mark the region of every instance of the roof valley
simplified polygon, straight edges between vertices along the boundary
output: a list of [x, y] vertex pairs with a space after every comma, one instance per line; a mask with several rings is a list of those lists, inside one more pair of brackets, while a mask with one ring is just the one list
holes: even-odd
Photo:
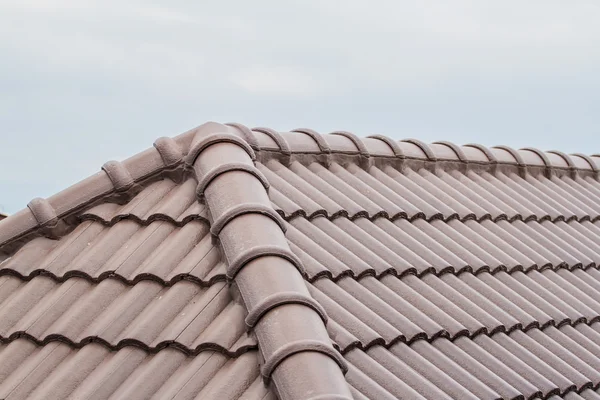
[[[310, 294], [301, 275], [302, 264], [290, 249], [284, 233], [285, 227], [283, 220], [273, 208], [267, 193], [269, 182], [254, 165], [255, 153], [238, 127], [207, 123], [197, 129], [186, 162], [193, 167], [198, 181], [197, 194], [200, 201], [206, 201], [212, 221], [211, 232], [218, 239], [227, 263], [227, 276], [237, 288], [248, 311], [246, 325], [256, 333], [262, 358], [262, 374], [266, 383], [273, 382], [280, 399], [317, 398], [351, 399], [352, 395], [343, 375], [347, 369], [345, 361], [339, 352], [334, 349], [326, 329], [327, 316], [323, 308]], [[319, 366], [309, 371], [305, 365]]]

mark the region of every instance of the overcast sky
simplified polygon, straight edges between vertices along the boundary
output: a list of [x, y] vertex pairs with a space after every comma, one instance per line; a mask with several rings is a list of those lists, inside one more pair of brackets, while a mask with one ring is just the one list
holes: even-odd
[[486, 145], [534, 146], [544, 150], [559, 149], [568, 152], [600, 153], [600, 4], [597, 0], [405, 1], [308, 0], [196, 1], [84, 1], [0, 0], [0, 212], [13, 213], [24, 207], [31, 198], [49, 196], [98, 171], [105, 160], [124, 159], [151, 146], [156, 137], [173, 136], [209, 120], [268, 126], [282, 131], [307, 126], [324, 133], [341, 128], [363, 136], [379, 132], [398, 139], [415, 137], [424, 141], [447, 140], [460, 144], [476, 142]]

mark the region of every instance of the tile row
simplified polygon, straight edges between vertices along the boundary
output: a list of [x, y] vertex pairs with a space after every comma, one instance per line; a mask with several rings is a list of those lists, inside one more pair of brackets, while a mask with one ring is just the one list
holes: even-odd
[[[324, 217], [310, 219], [296, 218], [288, 222], [286, 236], [293, 250], [301, 259], [311, 279], [324, 275], [334, 279], [346, 275], [360, 276], [370, 274], [377, 276], [391, 272], [400, 275], [487, 270], [523, 270], [566, 267], [571, 268], [596, 267], [600, 261], [600, 244], [593, 239], [600, 236], [600, 222], [500, 221], [452, 221], [398, 220], [358, 218], [352, 221], [346, 218], [338, 218], [331, 221]], [[0, 263], [0, 275], [15, 274], [24, 279], [30, 279], [40, 274], [63, 280], [76, 276], [98, 281], [111, 277], [131, 284], [143, 279], [153, 279], [168, 286], [182, 279], [191, 280], [203, 285], [225, 279], [225, 269], [219, 249], [210, 236], [208, 223], [193, 221], [179, 227], [164, 221], [155, 221], [145, 226], [131, 220], [122, 220], [111, 227], [95, 221], [84, 221], [70, 233], [59, 240], [36, 238], [27, 243], [11, 257]]]
[[596, 391], [600, 385], [600, 326], [596, 325], [550, 327], [544, 330], [535, 329], [527, 332], [515, 331], [509, 334], [497, 333], [491, 337], [484, 335], [471, 339], [462, 337], [453, 341], [443, 338], [439, 338], [430, 343], [422, 340], [411, 344], [397, 343], [390, 347], [375, 346], [367, 350], [354, 349], [344, 355], [350, 366], [346, 378], [352, 387], [355, 399], [393, 399], [400, 398], [423, 399], [509, 399], [556, 398], [598, 400], [600, 396]]
[[275, 396], [263, 383], [260, 373], [257, 351], [250, 351], [232, 359], [218, 352], [206, 351], [194, 356], [188, 356], [176, 350], [166, 349], [156, 354], [150, 354], [141, 349], [130, 347], [114, 351], [93, 343], [76, 350], [61, 342], [54, 342], [41, 346], [21, 339], [0, 346], [0, 397], [8, 400], [33, 399], [47, 400], [58, 399], [168, 399], [176, 400], [193, 399], [220, 399], [275, 400]]
[[439, 276], [430, 273], [420, 278], [413, 275], [407, 275], [401, 278], [391, 275], [378, 278], [367, 276], [357, 280], [351, 277], [345, 277], [336, 282], [326, 279], [320, 279], [307, 284], [311, 294], [325, 309], [329, 317], [328, 330], [331, 337], [344, 353], [355, 347], [365, 349], [378, 344], [388, 346], [398, 342], [409, 343], [424, 339], [430, 341], [440, 337], [455, 339], [462, 336], [471, 337], [499, 332], [526, 331], [536, 328], [565, 325], [592, 324], [600, 319], [600, 303], [597, 294], [600, 289], [600, 272], [594, 269], [569, 271], [565, 270], [554, 271], [549, 269], [543, 271], [517, 272], [510, 274], [503, 272], [492, 275], [486, 272], [476, 275], [465, 273], [460, 275], [446, 274]]
[[600, 263], [600, 242], [594, 239], [600, 237], [600, 222], [528, 221], [465, 221], [453, 220], [446, 222], [439, 220], [426, 221], [421, 219], [410, 221], [403, 219], [391, 221], [386, 218], [378, 218], [372, 221], [366, 218], [349, 219], [339, 218], [332, 220], [321, 216], [310, 220], [300, 217], [289, 221], [286, 235], [293, 251], [300, 257], [311, 281], [325, 275], [334, 280], [346, 275], [358, 277], [366, 275], [380, 276], [391, 273], [397, 275], [415, 274], [419, 276], [430, 273], [441, 274], [447, 272], [459, 273], [463, 271], [479, 272], [504, 270], [511, 272], [518, 270], [524, 271], [563, 268], [567, 269], [597, 267]]
[[78, 215], [79, 220], [94, 220], [107, 225], [112, 225], [123, 219], [130, 219], [144, 225], [159, 220], [167, 221], [180, 226], [192, 220], [207, 221], [207, 210], [205, 205], [197, 201], [196, 190], [197, 181], [191, 177], [179, 184], [166, 178], [151, 184], [144, 188], [125, 204], [120, 204], [109, 202], [105, 202], [87, 209]]
[[[452, 341], [439, 336], [434, 340], [375, 344], [366, 349], [346, 348], [344, 354], [351, 367], [346, 378], [355, 391], [355, 398], [395, 398], [399, 390], [413, 398], [443, 399], [495, 398], [542, 397], [578, 390], [584, 399], [593, 399], [588, 391], [600, 384], [600, 323], [528, 329], [527, 333], [517, 329], [509, 333], [497, 332], [490, 337], [483, 334], [474, 337], [458, 336]], [[257, 382], [258, 372], [252, 351], [242, 353], [234, 360], [210, 351], [201, 351], [193, 358], [176, 349], [166, 348], [154, 355], [134, 346], [111, 350], [105, 346], [92, 343], [76, 349], [66, 344], [54, 341], [40, 346], [21, 338], [0, 346], [0, 394], [8, 398], [64, 398], [70, 393], [73, 398], [92, 396], [96, 398], [149, 397], [149, 393], [156, 393], [157, 398], [237, 398], [243, 394], [246, 399], [256, 395], [267, 396], [261, 381]], [[168, 325], [172, 333], [178, 327], [195, 325], [184, 317], [195, 313], [178, 310], [176, 319], [165, 318], [165, 308], [160, 311], [160, 321], [155, 321], [160, 306], [172, 309], [175, 297], [180, 304], [197, 304], [202, 302], [190, 300], [183, 289], [173, 287], [166, 290], [173, 292], [154, 298], [153, 313], [138, 316], [127, 328], [134, 337], [136, 332], [146, 335], [146, 341], [157, 331], [155, 323]], [[204, 319], [220, 325], [217, 329], [209, 327], [201, 335], [223, 339], [225, 335], [233, 339], [241, 331], [231, 321], [243, 321], [243, 316], [224, 311], [216, 318], [200, 313], [193, 321]], [[88, 317], [93, 321], [87, 328], [95, 332], [116, 332], [124, 322], [107, 322], [114, 311]], [[310, 292], [328, 309], [332, 338], [339, 341], [338, 314], [314, 289]], [[54, 326], [66, 326], [73, 332], [86, 323], [87, 314], [73, 312], [69, 317], [56, 322]], [[20, 323], [33, 320], [32, 329], [43, 329], [45, 314], [55, 313], [50, 306], [27, 316]], [[396, 315], [382, 314], [391, 326], [400, 311], [410, 310], [411, 305], [397, 303]], [[225, 379], [231, 380], [229, 385], [205, 383], [219, 375], [221, 368], [225, 368]], [[372, 305], [360, 291], [351, 291], [359, 302]], [[54, 303], [65, 295], [56, 293], [39, 304]], [[381, 330], [383, 325], [380, 321], [370, 320], [372, 330]], [[346, 278], [337, 283], [355, 287], [356, 281]], [[153, 282], [143, 282], [133, 287], [140, 287], [140, 291], [150, 291], [144, 284], [158, 285]], [[126, 312], [136, 307], [117, 298]], [[351, 310], [359, 319], [364, 317], [363, 310], [359, 307]], [[89, 311], [91, 303], [82, 302], [79, 308]], [[68, 281], [76, 285], [87, 282], [75, 278]], [[27, 297], [44, 286], [32, 286]], [[1, 293], [9, 289], [5, 276]], [[23, 285], [30, 285], [45, 278], [37, 278]], [[336, 284], [328, 280], [320, 280], [316, 283]], [[178, 337], [190, 336], [185, 329]], [[435, 321], [448, 321], [448, 317], [439, 317]], [[360, 282], [371, 280], [374, 284], [375, 278], [367, 277]], [[399, 279], [391, 275], [382, 279]], [[6, 315], [5, 309], [1, 309], [0, 315]], [[243, 373], [252, 374], [247, 380]], [[566, 398], [576, 399], [575, 393]], [[97, 306], [110, 308], [100, 302]]]
[[287, 167], [275, 160], [271, 160], [264, 164], [256, 164], [271, 183], [270, 196], [275, 205], [287, 216], [303, 215], [310, 218], [316, 215], [323, 215], [331, 218], [342, 215], [352, 218], [362, 216], [372, 219], [382, 215], [392, 219], [402, 218], [412, 220], [416, 218], [451, 220], [482, 219], [535, 220], [600, 220], [600, 183], [592, 178], [557, 176], [547, 177], [528, 174], [522, 177], [514, 173], [497, 172], [493, 174], [484, 171], [480, 173], [471, 170], [467, 172], [438, 170], [435, 174], [425, 169], [400, 171], [389, 165], [373, 166], [366, 170], [355, 164], [341, 165], [333, 162], [328, 168], [318, 163], [302, 164], [296, 161]]
[[[447, 335], [451, 337], [462, 335], [564, 323], [591, 322], [600, 314], [600, 307], [594, 299], [600, 287], [598, 270], [574, 268], [596, 266], [600, 250], [591, 238], [599, 236], [597, 222], [566, 222], [448, 221], [398, 220], [394, 222], [381, 218], [373, 221], [363, 218], [354, 220], [317, 218], [311, 221], [297, 217], [288, 224], [287, 237], [293, 251], [298, 255], [307, 271], [313, 296], [323, 303], [335, 324], [352, 325], [357, 320], [353, 310], [362, 311], [364, 328], [343, 327], [353, 335], [339, 335], [338, 343], [343, 349], [347, 342], [365, 346], [382, 340], [386, 343]], [[15, 321], [0, 323], [3, 337], [28, 329], [14, 327], [28, 313], [43, 313], [46, 294], [68, 292], [67, 300], [72, 301], [92, 292], [102, 297], [114, 290], [135, 293], [147, 285], [155, 292], [185, 288], [192, 293], [203, 293], [207, 284], [225, 281], [225, 267], [204, 223], [190, 222], [181, 228], [159, 220], [145, 227], [133, 221], [121, 221], [110, 227], [89, 220], [79, 225], [72, 233], [58, 241], [41, 238], [33, 240], [0, 266], [5, 273], [3, 287], [14, 287], [15, 291], [4, 290], [5, 297], [0, 307], [10, 307], [5, 315]], [[388, 320], [375, 336], [371, 325], [383, 317], [396, 320], [390, 325]], [[32, 336], [40, 340], [58, 332], [34, 330]], [[117, 345], [116, 337], [106, 337], [107, 344]], [[55, 315], [69, 314], [68, 310], [56, 308]], [[86, 338], [64, 335], [75, 343]], [[18, 303], [32, 302], [28, 308], [19, 309]], [[86, 277], [64, 280], [64, 287], [56, 282], [74, 276]], [[478, 273], [443, 274], [471, 270]], [[466, 317], [464, 313], [476, 310], [477, 314]], [[35, 277], [43, 272], [52, 278]], [[404, 314], [389, 311], [402, 308]], [[360, 283], [346, 277], [361, 278]], [[131, 296], [132, 301], [143, 301]]]
[[256, 347], [256, 338], [246, 332], [245, 318], [246, 312], [245, 307], [233, 298], [226, 283], [218, 282], [209, 287], [202, 287], [193, 282], [181, 281], [167, 287], [153, 281], [143, 281], [133, 285], [127, 285], [117, 280], [107, 279], [97, 285], [79, 277], [60, 283], [46, 277], [37, 277], [27, 282], [15, 277], [3, 276], [0, 280], [0, 337], [5, 341], [26, 337], [39, 344], [60, 340], [68, 343], [73, 347], [80, 347], [92, 342], [102, 343], [104, 347], [115, 350], [128, 346], [136, 346], [150, 352], [156, 352], [167, 347], [174, 347], [184, 354], [196, 354], [207, 349], [219, 350], [234, 356]]
[[58, 281], [63, 281], [72, 277], [81, 277], [92, 281], [99, 282], [109, 277], [131, 284], [144, 280], [154, 280], [165, 285], [171, 285], [183, 279], [194, 281], [202, 285], [209, 285], [213, 282], [225, 279], [225, 269], [218, 246], [214, 244], [206, 222], [192, 221], [180, 227], [166, 221], [154, 221], [145, 226], [126, 218], [109, 227], [97, 221], [83, 221], [73, 231], [57, 240], [40, 237], [29, 241], [13, 255], [0, 264], [0, 275], [13, 274], [25, 279], [30, 279], [39, 275], [47, 275]]
[[[547, 329], [557, 326], [585, 329], [589, 325], [597, 329], [600, 307], [595, 295], [600, 288], [600, 274], [596, 269], [571, 271], [565, 270], [508, 274], [501, 272], [494, 275], [464, 273], [457, 277], [453, 274], [397, 277], [389, 274], [379, 279], [368, 275], [357, 281], [351, 277], [344, 277], [337, 282], [321, 279], [307, 285], [311, 294], [325, 309], [329, 316], [328, 331], [332, 339], [346, 355], [354, 349], [368, 349], [381, 345], [389, 347], [399, 343], [433, 342], [441, 338], [456, 340], [462, 337], [475, 339], [500, 332], [529, 332], [540, 327]], [[153, 353], [165, 347], [175, 347], [184, 354], [197, 354], [207, 349], [219, 349], [233, 355], [238, 355], [257, 345], [254, 337], [246, 333], [244, 306], [233, 300], [225, 283], [220, 282], [206, 288], [184, 280], [168, 288], [151, 281], [143, 281], [131, 287], [110, 278], [96, 285], [78, 277], [59, 283], [45, 277], [38, 277], [30, 281], [5, 276], [0, 278], [0, 335], [6, 339], [26, 336], [40, 343], [63, 340], [78, 348], [94, 340], [114, 350], [133, 345]]]
[[[487, 269], [523, 269], [565, 266], [573, 267], [596, 265], [600, 252], [600, 245], [591, 238], [600, 236], [600, 224], [585, 220], [574, 221], [500, 220], [430, 220], [416, 219], [411, 222], [405, 219], [389, 220], [393, 212], [382, 213], [362, 207], [367, 213], [354, 212], [348, 204], [325, 212], [328, 216], [345, 214], [353, 217], [353, 221], [343, 218], [332, 219], [315, 217], [320, 214], [304, 204], [300, 208], [313, 217], [310, 222], [303, 218], [292, 218], [287, 236], [289, 241], [314, 259], [320, 256], [319, 246], [331, 252], [347, 253], [342, 267], [339, 262], [306, 262], [315, 268], [314, 274], [325, 273], [335, 277], [343, 273], [363, 274], [367, 271], [378, 274], [391, 268], [400, 273], [417, 273]], [[200, 284], [223, 278], [221, 264], [213, 271], [210, 260], [219, 256], [210, 236], [208, 224], [198, 217], [198, 209], [186, 215], [186, 210], [205, 207], [195, 200], [195, 179], [190, 179], [179, 185], [166, 179], [150, 185], [124, 206], [107, 202], [82, 213], [79, 217], [84, 220], [71, 233], [57, 241], [41, 238], [30, 241], [9, 259], [0, 264], [0, 274], [15, 273], [24, 278], [45, 274], [61, 280], [77, 275], [99, 281], [109, 274], [131, 283], [136, 279], [155, 279], [169, 285], [178, 279], [196, 279]], [[271, 199], [287, 218], [294, 214], [287, 201], [328, 203], [336, 200], [336, 193], [309, 193], [300, 201], [298, 188], [315, 189], [318, 185], [312, 186], [296, 184], [288, 189], [298, 192], [282, 195], [275, 183], [291, 185], [272, 176]], [[372, 202], [381, 196], [374, 190], [366, 191], [364, 195], [355, 190], [353, 201]], [[448, 205], [454, 204], [449, 194], [438, 203]], [[357, 249], [358, 257], [344, 248]], [[578, 194], [585, 195], [583, 183], [577, 183], [582, 189]], [[310, 170], [294, 162], [295, 168]], [[469, 204], [464, 195], [460, 204]], [[405, 190], [404, 195], [415, 194], [410, 190]], [[360, 256], [370, 258], [361, 263]], [[590, 192], [595, 187], [588, 182]], [[505, 203], [502, 210], [510, 209]], [[477, 199], [478, 206], [485, 203]], [[426, 209], [422, 203], [418, 209]], [[201, 258], [208, 253], [207, 260]]]

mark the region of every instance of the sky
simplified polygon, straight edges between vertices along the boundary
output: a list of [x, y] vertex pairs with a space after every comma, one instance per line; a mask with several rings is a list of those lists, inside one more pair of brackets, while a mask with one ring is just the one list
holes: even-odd
[[600, 153], [600, 4], [595, 0], [408, 1], [350, 0], [156, 1], [0, 0], [0, 212], [11, 214], [23, 208], [33, 197], [47, 197], [97, 172], [106, 160], [121, 160], [150, 147], [157, 137], [177, 135], [209, 120], [275, 128], [282, 131], [308, 126], [322, 133], [344, 129], [362, 136], [377, 133], [396, 138], [417, 138], [426, 142], [445, 140], [460, 144], [475, 142], [490, 146], [501, 144], [517, 148], [532, 146], [544, 150], [558, 149], [567, 152]]

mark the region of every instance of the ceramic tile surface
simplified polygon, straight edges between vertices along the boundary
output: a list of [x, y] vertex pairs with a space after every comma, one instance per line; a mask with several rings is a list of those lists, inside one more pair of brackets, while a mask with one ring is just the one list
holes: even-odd
[[[493, 149], [379, 139], [360, 139], [346, 132], [323, 136], [307, 129], [288, 134], [231, 124], [208, 136], [196, 132], [156, 142], [154, 149], [123, 163], [108, 163], [81, 201], [71, 192], [61, 202], [33, 201], [25, 211], [0, 223], [1, 254], [0, 259], [0, 399], [120, 398], [143, 399], [306, 399], [310, 398], [363, 399], [600, 399], [600, 188], [594, 158], [533, 150]], [[320, 376], [333, 376], [331, 383], [319, 381]], [[161, 175], [148, 179], [155, 167]]]

